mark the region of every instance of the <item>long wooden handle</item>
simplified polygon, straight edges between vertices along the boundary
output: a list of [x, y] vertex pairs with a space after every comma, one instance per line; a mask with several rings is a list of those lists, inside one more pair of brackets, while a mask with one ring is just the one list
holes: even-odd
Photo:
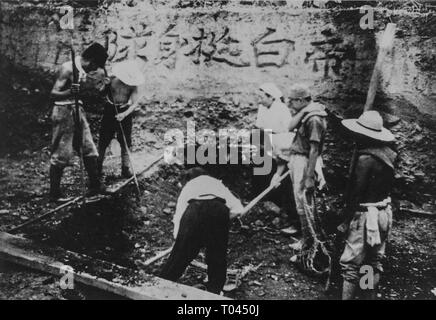
[[379, 46], [379, 50], [374, 68], [370, 82], [369, 88], [368, 90], [366, 102], [364, 107], [364, 111], [368, 111], [372, 108], [375, 98], [381, 70], [385, 57], [391, 48], [392, 48], [395, 35], [396, 24], [390, 22], [386, 27]]
[[[267, 188], [254, 199], [245, 207], [241, 216], [244, 215], [251, 209], [263, 198], [272, 190], [277, 187], [275, 186], [277, 185], [271, 185]], [[141, 265], [146, 266], [148, 266], [170, 254], [173, 248], [173, 246], [172, 246], [167, 249], [159, 253], [155, 256], [149, 259], [142, 263], [141, 264]], [[280, 177], [277, 183], [280, 184], [290, 173], [289, 169], [286, 173], [281, 176]]]
[[140, 263], [144, 266], [148, 266], [170, 254], [173, 248], [173, 245], [165, 250], [159, 253], [155, 256], [146, 260], [144, 263]]
[[[240, 217], [244, 215], [250, 210], [261, 200], [270, 192], [278, 186], [275, 185], [271, 185], [267, 188], [249, 203], [244, 209]], [[289, 169], [288, 171], [279, 178], [278, 183], [279, 185], [290, 173]]]

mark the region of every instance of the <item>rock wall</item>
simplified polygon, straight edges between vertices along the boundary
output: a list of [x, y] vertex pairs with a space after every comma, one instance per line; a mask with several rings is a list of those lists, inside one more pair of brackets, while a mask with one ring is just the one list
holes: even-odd
[[[435, 69], [436, 33], [434, 16], [382, 10], [377, 11], [374, 30], [362, 30], [359, 25], [360, 10], [303, 8], [285, 1], [272, 5], [253, 5], [253, 1], [229, 1], [201, 6], [181, 5], [193, 1], [109, 1], [109, 5], [99, 7], [85, 6], [75, 10], [74, 44], [78, 50], [95, 40], [105, 45], [109, 53], [109, 66], [126, 59], [137, 59], [147, 78], [147, 83], [142, 89], [147, 98], [168, 99], [176, 97], [213, 96], [231, 95], [237, 99], [250, 100], [254, 89], [262, 82], [274, 81], [285, 91], [294, 82], [306, 82], [313, 86], [317, 95], [331, 99], [360, 95], [365, 96], [377, 52], [377, 41], [387, 21], [396, 21], [399, 29], [394, 50], [384, 63], [382, 91], [389, 97], [402, 98], [413, 103], [422, 112], [436, 114], [436, 93]], [[58, 65], [69, 59], [69, 46], [72, 33], [58, 28], [53, 21], [53, 14], [59, 14], [59, 5], [48, 5], [42, 1], [1, 1], [0, 55], [19, 65], [30, 69], [54, 72]]]

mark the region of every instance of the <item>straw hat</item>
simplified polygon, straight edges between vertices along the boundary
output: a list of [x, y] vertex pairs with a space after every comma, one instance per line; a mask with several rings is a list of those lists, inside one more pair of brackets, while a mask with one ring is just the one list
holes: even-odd
[[357, 119], [350, 119], [342, 120], [342, 124], [349, 130], [366, 136], [376, 140], [387, 142], [393, 141], [395, 138], [393, 134], [387, 129], [383, 127], [383, 121], [381, 115], [376, 111], [366, 111]]
[[145, 82], [145, 78], [143, 74], [142, 74], [138, 65], [135, 61], [129, 60], [131, 61], [125, 61], [117, 64], [113, 66], [112, 71], [113, 75], [115, 76], [127, 85], [132, 86], [137, 86], [141, 85]]
[[284, 96], [283, 95], [280, 89], [273, 83], [264, 83], [258, 88], [262, 91], [273, 97], [275, 99], [279, 99]]

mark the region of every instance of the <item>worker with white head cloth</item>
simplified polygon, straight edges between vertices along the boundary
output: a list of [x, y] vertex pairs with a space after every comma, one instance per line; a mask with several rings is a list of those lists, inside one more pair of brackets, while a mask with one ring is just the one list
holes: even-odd
[[264, 83], [259, 88], [257, 95], [259, 106], [256, 124], [257, 129], [270, 130], [272, 133], [270, 137], [272, 145], [272, 156], [276, 159], [289, 150], [295, 135], [293, 131], [299, 124], [303, 117], [312, 111], [311, 107], [309, 106], [294, 114], [292, 114], [285, 102], [284, 96], [281, 90], [273, 83]]
[[127, 60], [114, 65], [112, 69], [112, 74], [107, 80], [105, 88], [103, 89], [106, 93], [106, 100], [104, 114], [101, 122], [98, 151], [99, 149], [98, 168], [99, 174], [102, 174], [104, 158], [106, 150], [114, 137], [116, 135], [121, 148], [121, 173], [124, 178], [130, 178], [133, 174], [129, 157], [128, 149], [132, 147], [132, 135], [133, 113], [139, 106], [139, 87], [145, 83], [145, 78], [138, 64], [135, 60]]
[[[257, 95], [259, 106], [256, 123], [256, 127], [265, 130], [270, 130], [269, 138], [272, 146], [272, 150], [265, 150], [273, 157], [277, 164], [288, 161], [291, 153], [291, 148], [295, 135], [295, 131], [300, 125], [303, 120], [307, 116], [318, 109], [311, 104], [298, 111], [287, 106], [282, 91], [273, 83], [264, 83], [259, 88]], [[318, 173], [317, 177], [320, 179], [319, 184], [321, 186], [325, 184], [322, 172], [322, 161], [320, 157], [316, 169]], [[294, 234], [298, 232], [297, 228], [291, 226], [282, 230], [285, 234]], [[290, 224], [295, 224], [292, 220]]]

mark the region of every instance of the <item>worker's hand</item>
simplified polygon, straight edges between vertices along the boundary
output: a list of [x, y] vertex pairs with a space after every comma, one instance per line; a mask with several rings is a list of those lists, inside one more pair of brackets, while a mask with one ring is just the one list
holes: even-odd
[[270, 186], [274, 186], [272, 187], [276, 188], [280, 186], [280, 175], [276, 173], [276, 175], [275, 173], [271, 180]]
[[71, 89], [70, 89], [72, 94], [77, 95], [80, 93], [80, 84], [78, 83], [74, 83], [71, 85]]
[[125, 112], [121, 112], [123, 113], [120, 113], [115, 116], [118, 121], [120, 122], [124, 120], [127, 115], [127, 113]]
[[347, 233], [349, 228], [349, 224], [346, 222], [344, 222], [337, 227], [338, 232], [342, 233], [340, 234], [345, 234]]
[[230, 212], [230, 219], [233, 219], [242, 215], [244, 210], [243, 209], [243, 208], [239, 209], [232, 209]]
[[304, 189], [307, 191], [305, 192], [311, 193], [315, 191], [315, 178], [312, 176], [307, 176], [305, 179], [304, 184]]
[[312, 175], [312, 177], [309, 176], [305, 178], [304, 184], [304, 188], [306, 191], [307, 192], [313, 192], [315, 189], [315, 179]]

